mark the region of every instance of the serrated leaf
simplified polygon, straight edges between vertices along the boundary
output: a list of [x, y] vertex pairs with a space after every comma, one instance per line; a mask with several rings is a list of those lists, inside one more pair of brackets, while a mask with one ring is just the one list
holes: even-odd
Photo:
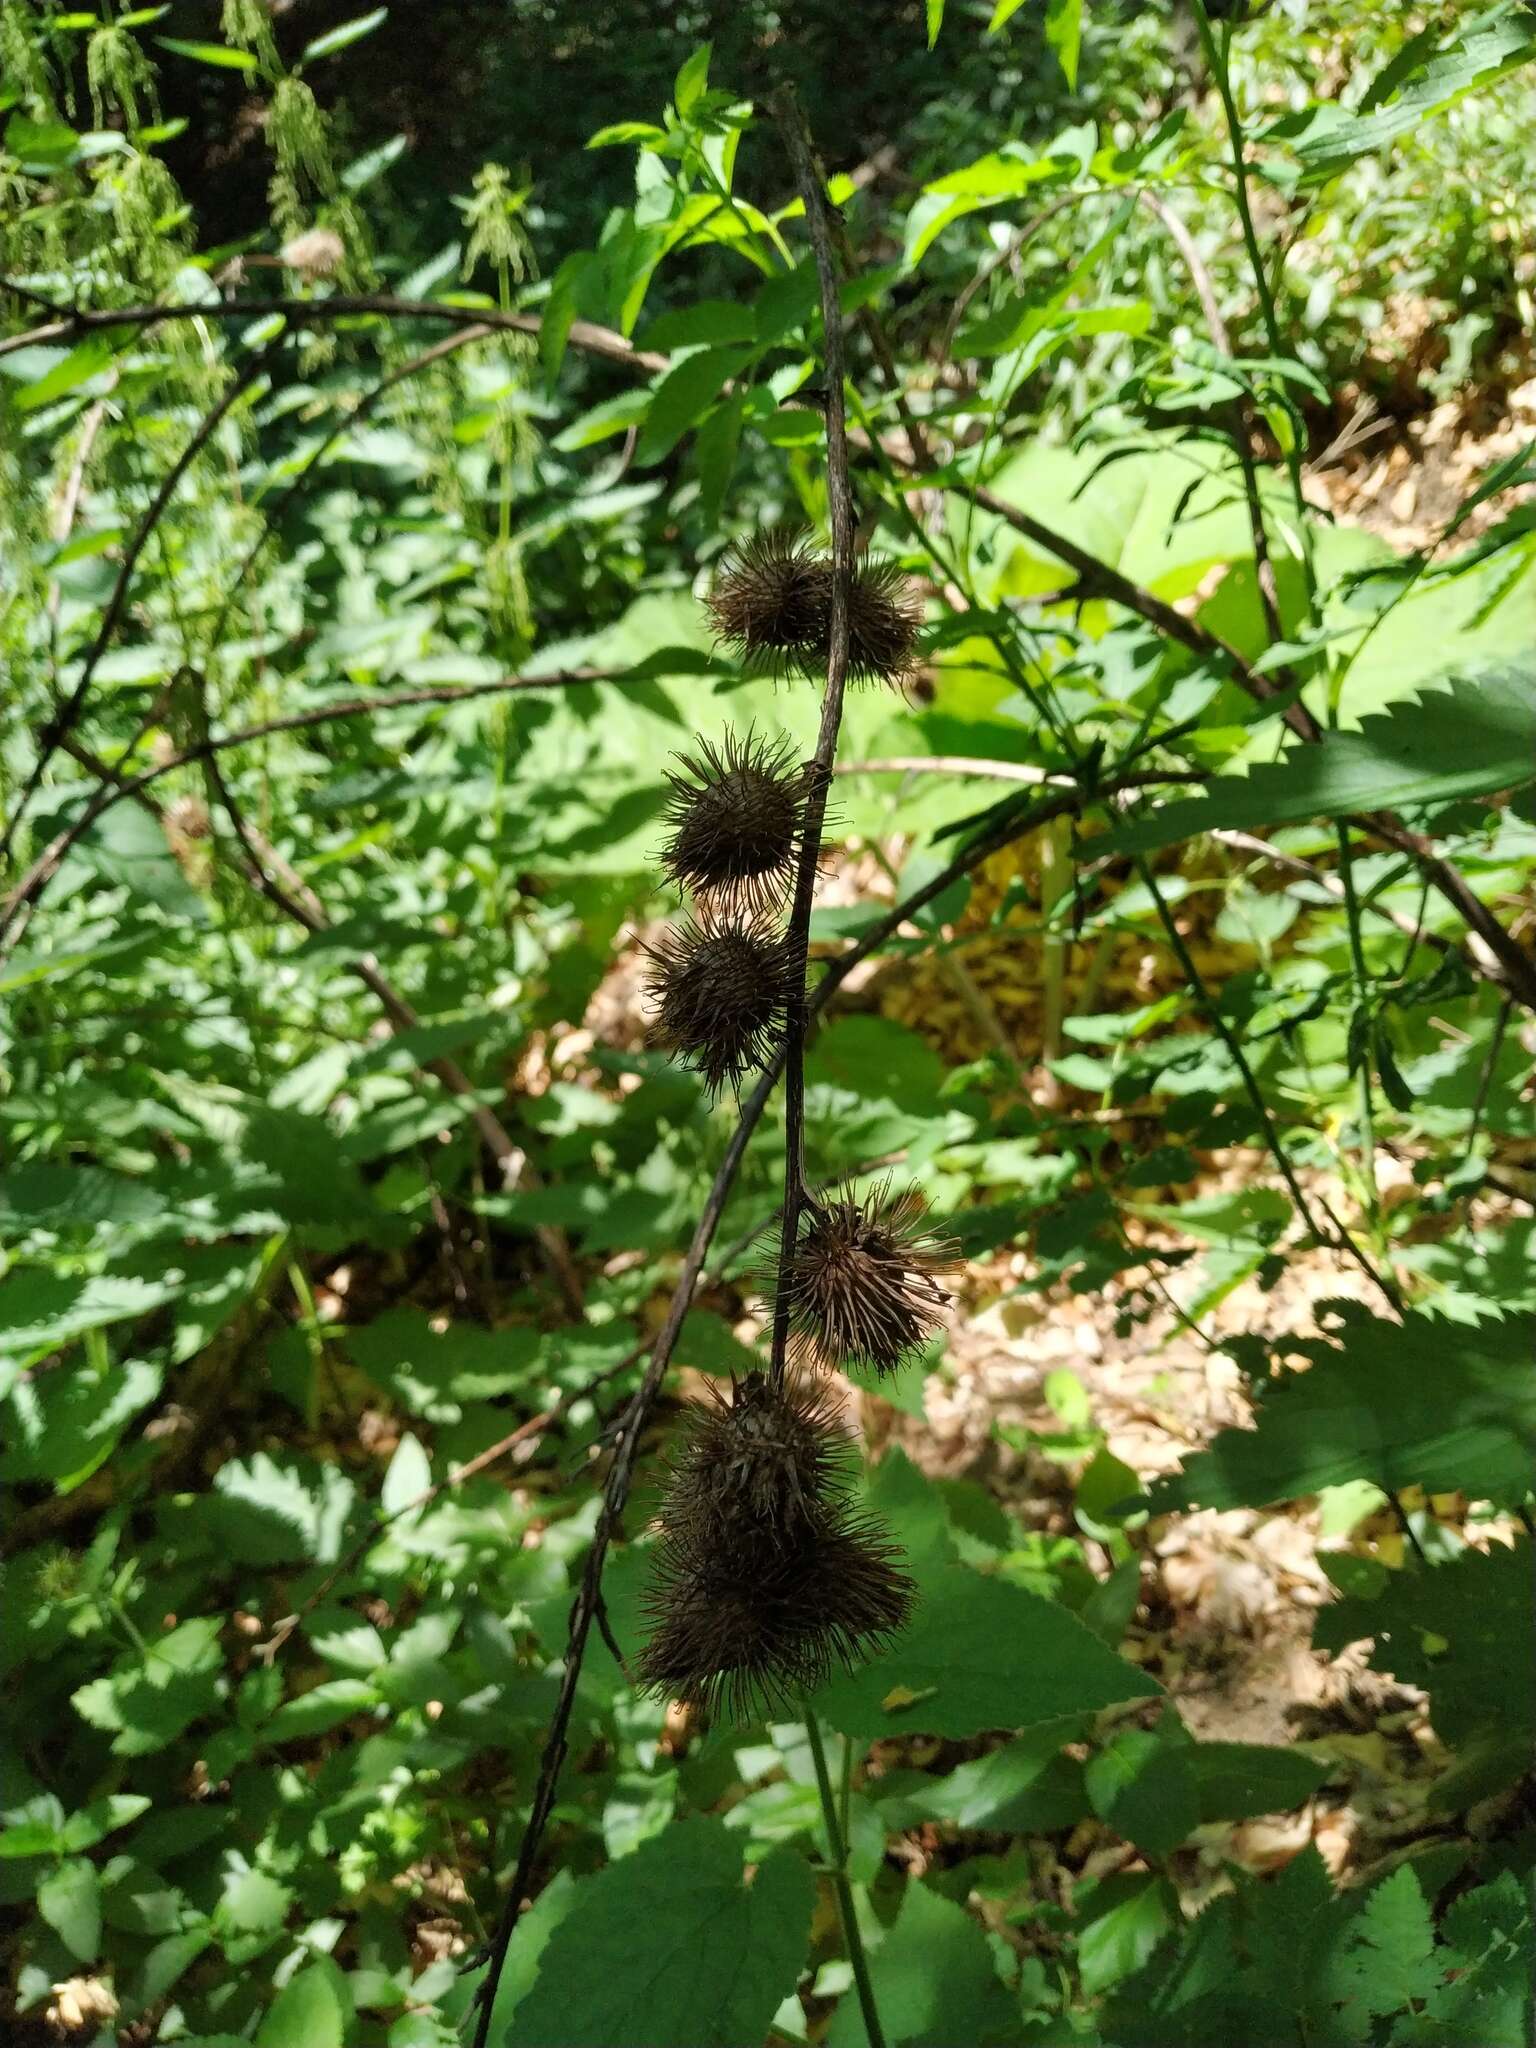
[[[982, 1927], [959, 1905], [917, 1882], [908, 1883], [897, 1919], [869, 1965], [875, 2002], [888, 2048], [950, 2048], [962, 2042], [970, 2048], [998, 2048], [1017, 2039], [1017, 2014], [1014, 2002], [1002, 1984]], [[865, 2048], [867, 2037], [857, 1995], [851, 1988], [842, 1998], [825, 2037], [826, 2048]]]
[[1382, 1321], [1357, 1304], [1333, 1303], [1328, 1337], [1293, 1343], [1310, 1362], [1306, 1372], [1286, 1372], [1269, 1388], [1254, 1428], [1221, 1430], [1209, 1448], [1189, 1458], [1179, 1473], [1155, 1481], [1147, 1490], [1152, 1512], [1265, 1505], [1310, 1495], [1325, 1487], [1364, 1478], [1386, 1489], [1422, 1484], [1430, 1492], [1463, 1490], [1476, 1499], [1523, 1500], [1536, 1478], [1536, 1381], [1528, 1368], [1536, 1338], [1536, 1316], [1513, 1317], [1472, 1328], [1410, 1313], [1399, 1326]]
[[1536, 781], [1536, 667], [1512, 667], [1476, 675], [1454, 675], [1448, 688], [1425, 688], [1422, 695], [1364, 720], [1359, 732], [1330, 732], [1319, 743], [1290, 746], [1278, 761], [1257, 764], [1246, 778], [1219, 778], [1199, 797], [1166, 804], [1114, 829], [1101, 843], [1106, 851], [1140, 854], [1214, 830], [1255, 828], [1472, 797]]
[[695, 1817], [674, 1824], [599, 1875], [578, 1881], [568, 1910], [549, 1936], [534, 1983], [516, 2009], [501, 2048], [643, 2048], [758, 2048], [781, 2001], [792, 1992], [806, 1955], [815, 1892], [804, 1860], [788, 1850], [773, 1853], [744, 1884], [741, 1839], [714, 1818]]

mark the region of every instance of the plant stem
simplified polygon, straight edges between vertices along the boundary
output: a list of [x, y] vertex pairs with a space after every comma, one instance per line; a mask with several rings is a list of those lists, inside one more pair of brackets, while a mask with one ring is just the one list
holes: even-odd
[[1370, 979], [1363, 951], [1360, 905], [1354, 881], [1351, 844], [1347, 824], [1341, 819], [1336, 824], [1340, 874], [1344, 889], [1349, 945], [1359, 1013], [1365, 1028], [1360, 1073], [1362, 1177], [1366, 1196], [1367, 1218], [1379, 1254], [1384, 1243], [1377, 1176], [1373, 1094], [1371, 1069], [1373, 1048], [1369, 1021]]
[[832, 544], [832, 598], [826, 685], [815, 752], [807, 768], [803, 837], [786, 937], [791, 991], [785, 1035], [786, 1160], [778, 1282], [775, 1295], [770, 1373], [776, 1383], [786, 1372], [789, 1325], [788, 1273], [796, 1246], [802, 1209], [810, 1199], [805, 1188], [803, 1060], [807, 1021], [805, 993], [811, 913], [829, 787], [841, 718], [849, 651], [849, 608], [853, 571], [855, 523], [845, 424], [845, 373], [839, 291], [823, 182], [800, 107], [787, 87], [774, 96], [773, 109], [795, 172], [818, 271], [824, 331], [826, 466], [828, 513]]
[[885, 2039], [879, 2018], [847, 1868], [846, 1838], [841, 1826], [822, 1738], [815, 1715], [808, 1706], [805, 1713], [805, 1726], [815, 1770], [829, 1852], [829, 1874], [832, 1879], [843, 1936], [853, 1974], [869, 2048], [885, 2048]]
[[1402, 1312], [1402, 1299], [1395, 1285], [1374, 1266], [1342, 1227], [1336, 1224], [1332, 1238], [1321, 1229], [1309, 1205], [1281, 1141], [1271, 1111], [1238, 1036], [1220, 1012], [1180, 932], [1146, 859], [1138, 856], [1136, 863], [1138, 875], [1153, 901], [1169, 943], [1190, 988], [1238, 1068], [1247, 1095], [1259, 1119], [1266, 1146], [1282, 1174], [1300, 1217], [1318, 1244], [1332, 1244], [1347, 1255], [1378, 1288], [1395, 1312]]

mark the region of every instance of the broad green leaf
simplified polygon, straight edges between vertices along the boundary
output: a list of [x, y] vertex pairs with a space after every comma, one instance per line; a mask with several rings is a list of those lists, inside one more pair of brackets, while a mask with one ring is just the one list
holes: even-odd
[[97, 1956], [101, 1939], [102, 1919], [98, 1874], [94, 1866], [83, 1857], [62, 1862], [38, 1887], [37, 1910], [78, 1960], [89, 1963]]
[[1293, 1809], [1310, 1797], [1328, 1776], [1328, 1766], [1292, 1749], [1236, 1742], [1198, 1741], [1180, 1752], [1194, 1778], [1201, 1824], [1230, 1821]]
[[1363, 721], [1359, 732], [1330, 732], [1319, 743], [1292, 745], [1277, 763], [1257, 762], [1248, 777], [1219, 778], [1201, 796], [1160, 806], [1113, 830], [1101, 844], [1106, 852], [1145, 852], [1215, 830], [1254, 828], [1483, 795], [1536, 782], [1536, 669], [1513, 668], [1476, 675], [1456, 675], [1445, 689], [1425, 689], [1421, 696]]
[[683, 357], [664, 375], [653, 389], [636, 449], [636, 462], [644, 464], [660, 461], [718, 397], [726, 383], [746, 359], [746, 351], [734, 348], [703, 349]]
[[1302, 1497], [1355, 1478], [1389, 1489], [1422, 1484], [1430, 1492], [1464, 1490], [1475, 1499], [1521, 1500], [1536, 1482], [1536, 1382], [1528, 1367], [1536, 1337], [1536, 1316], [1513, 1317], [1470, 1328], [1413, 1312], [1398, 1326], [1373, 1317], [1359, 1305], [1332, 1303], [1329, 1336], [1318, 1340], [1292, 1340], [1295, 1351], [1310, 1360], [1306, 1371], [1285, 1371], [1268, 1389], [1254, 1428], [1221, 1430], [1209, 1448], [1188, 1458], [1180, 1472], [1155, 1482], [1147, 1491], [1152, 1512], [1261, 1505]]
[[113, 1734], [112, 1751], [118, 1755], [145, 1755], [167, 1747], [196, 1720], [212, 1712], [223, 1692], [223, 1658], [218, 1642], [220, 1623], [216, 1617], [195, 1617], [147, 1644], [143, 1651], [130, 1652], [117, 1659], [110, 1673], [79, 1688], [72, 1696], [76, 1711], [92, 1726]]
[[[873, 1957], [870, 1968], [874, 2000], [889, 2048], [1001, 2048], [1018, 2038], [1018, 2009], [1001, 1981], [983, 1928], [959, 1905], [913, 1880], [907, 1884], [895, 1923]], [[827, 2048], [865, 2048], [867, 2035], [855, 1990], [845, 1992], [825, 2037]]]
[[214, 1930], [218, 1935], [273, 1932], [282, 1927], [295, 1896], [290, 1888], [263, 1871], [248, 1868], [226, 1870], [222, 1883], [222, 1893], [213, 1915]]
[[991, 1729], [1016, 1728], [1090, 1714], [1117, 1702], [1157, 1696], [1157, 1682], [1116, 1656], [1066, 1608], [1003, 1581], [958, 1566], [942, 1564], [920, 1575], [920, 1601], [914, 1621], [894, 1647], [857, 1670], [834, 1680], [817, 1695], [817, 1712], [841, 1733], [870, 1739], [912, 1733], [965, 1737]]
[[346, 2048], [353, 2024], [352, 2002], [344, 1977], [335, 1964], [327, 1958], [304, 1967], [282, 1990], [262, 2020], [255, 2036], [255, 2048]]
[[389, 14], [389, 6], [381, 6], [368, 13], [341, 24], [307, 44], [301, 53], [299, 62], [303, 65], [337, 52], [366, 36], [382, 24]]
[[262, 1740], [273, 1743], [283, 1743], [324, 1733], [379, 1705], [381, 1694], [376, 1686], [362, 1679], [344, 1677], [322, 1682], [297, 1698], [284, 1703], [261, 1730]]
[[1111, 1879], [1095, 1889], [1078, 1936], [1078, 1957], [1084, 1992], [1094, 1997], [1139, 1970], [1175, 1923], [1178, 1904], [1172, 1887], [1164, 1878], [1137, 1875]]
[[1086, 1789], [1095, 1811], [1114, 1831], [1152, 1857], [1163, 1858], [1188, 1838], [1200, 1821], [1198, 1786], [1189, 1759], [1189, 1746], [1143, 1728], [1122, 1731], [1088, 1761], [1084, 1773]]
[[174, 53], [217, 68], [234, 69], [249, 73], [257, 70], [257, 58], [253, 53], [239, 48], [202, 41], [192, 41], [158, 35], [154, 40], [161, 47]]
[[809, 1870], [799, 1854], [775, 1851], [744, 1884], [740, 1838], [713, 1818], [695, 1817], [673, 1824], [607, 1870], [577, 1883], [572, 1901], [544, 1947], [536, 1980], [517, 2006], [501, 2048], [679, 2048], [758, 2048], [781, 2001], [792, 1992], [806, 1956], [814, 1894]]
[[1393, 1572], [1375, 1598], [1360, 1594], [1340, 1598], [1318, 1612], [1312, 1633], [1315, 1646], [1335, 1654], [1360, 1638], [1372, 1638], [1371, 1666], [1428, 1692], [1435, 1731], [1447, 1745], [1458, 1749], [1489, 1732], [1517, 1737], [1536, 1728], [1536, 1689], [1506, 1683], [1510, 1646], [1529, 1630], [1533, 1582], [1531, 1544], [1524, 1542], [1513, 1546], [1499, 1544], [1485, 1553], [1472, 1551], [1434, 1568]]
[[674, 83], [673, 96], [678, 114], [685, 119], [707, 89], [712, 46], [707, 41], [692, 52], [679, 69]]

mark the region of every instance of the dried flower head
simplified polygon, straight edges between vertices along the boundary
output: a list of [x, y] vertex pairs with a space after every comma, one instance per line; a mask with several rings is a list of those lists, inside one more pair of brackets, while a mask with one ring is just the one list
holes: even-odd
[[666, 816], [672, 832], [661, 859], [671, 880], [720, 907], [761, 911], [782, 900], [793, 878], [801, 846], [806, 788], [804, 775], [789, 741], [760, 739], [749, 731], [744, 741], [728, 731], [720, 748], [703, 741], [692, 757], [680, 757], [681, 772], [668, 772], [672, 793]]
[[[884, 681], [904, 688], [914, 676], [916, 636], [922, 620], [922, 602], [912, 581], [891, 561], [867, 559], [858, 566], [850, 592], [848, 677], [850, 681]], [[827, 634], [830, 641], [830, 597]]]
[[690, 1546], [663, 1541], [645, 1598], [653, 1629], [636, 1669], [641, 1689], [686, 1701], [712, 1716], [721, 1711], [740, 1723], [762, 1712], [787, 1708], [823, 1684], [839, 1664], [850, 1666], [878, 1652], [907, 1623], [915, 1598], [914, 1583], [895, 1561], [897, 1553], [878, 1526], [843, 1513], [787, 1551], [764, 1545], [756, 1555], [699, 1556]]
[[655, 1012], [656, 1036], [701, 1074], [712, 1094], [739, 1085], [744, 1076], [764, 1066], [784, 1028], [792, 985], [791, 953], [781, 932], [756, 918], [728, 919], [706, 916], [671, 928], [647, 950], [651, 962], [648, 991]]
[[840, 1417], [838, 1396], [828, 1382], [794, 1376], [778, 1387], [766, 1372], [752, 1372], [692, 1410], [670, 1462], [658, 1519], [668, 1539], [698, 1557], [718, 1557], [735, 1551], [747, 1566], [764, 1550], [793, 1549], [824, 1522], [851, 1478], [851, 1435]]
[[953, 1261], [948, 1247], [924, 1227], [924, 1202], [915, 1189], [896, 1190], [886, 1181], [861, 1198], [850, 1189], [803, 1212], [786, 1280], [791, 1330], [800, 1349], [831, 1367], [865, 1364], [884, 1374], [907, 1364], [939, 1327], [948, 1298], [933, 1277]]
[[[767, 667], [774, 673], [824, 673], [829, 658], [834, 570], [830, 558], [814, 551], [805, 535], [777, 527], [749, 540], [731, 553], [706, 603], [718, 637], [749, 666]], [[856, 566], [850, 592], [848, 680], [855, 682], [882, 680], [904, 687], [913, 676], [916, 639], [921, 620], [921, 601], [913, 584], [892, 561], [866, 558]]]
[[814, 659], [818, 639], [824, 639], [827, 601], [826, 564], [814, 551], [806, 534], [776, 526], [739, 544], [730, 551], [705, 603], [717, 638], [748, 664], [765, 666], [777, 673], [800, 667]]
[[328, 228], [316, 227], [293, 237], [284, 244], [280, 252], [282, 262], [308, 281], [327, 279], [335, 274], [345, 259], [345, 248], [340, 236]]

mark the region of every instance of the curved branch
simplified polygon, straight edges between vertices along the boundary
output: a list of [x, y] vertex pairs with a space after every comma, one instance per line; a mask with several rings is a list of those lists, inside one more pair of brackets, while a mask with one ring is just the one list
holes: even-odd
[[[373, 315], [391, 319], [416, 319], [458, 326], [482, 325], [488, 329], [537, 336], [543, 323], [540, 315], [505, 311], [487, 306], [373, 294], [335, 294], [322, 298], [283, 296], [94, 309], [74, 308], [57, 319], [0, 341], [0, 356], [28, 347], [68, 340], [82, 333], [118, 327], [143, 327], [169, 320], [197, 319], [255, 321], [277, 314], [304, 320], [336, 321]], [[667, 370], [672, 362], [668, 355], [637, 349], [623, 334], [597, 323], [576, 319], [569, 330], [568, 341], [575, 348], [651, 374]], [[17, 290], [8, 280], [0, 279], [0, 289]]]

